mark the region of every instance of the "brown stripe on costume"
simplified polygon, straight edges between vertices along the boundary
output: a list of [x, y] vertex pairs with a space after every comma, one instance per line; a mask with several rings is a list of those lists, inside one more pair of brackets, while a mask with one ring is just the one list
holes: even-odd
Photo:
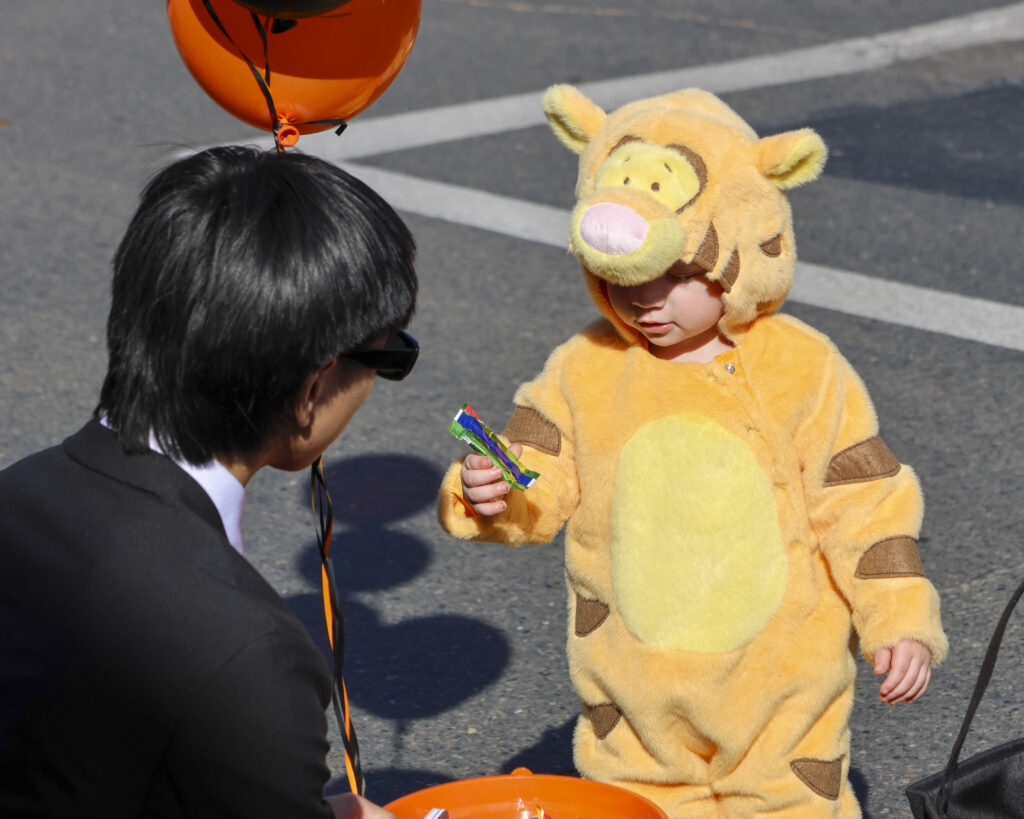
[[857, 566], [855, 577], [865, 579], [923, 576], [923, 568], [915, 539], [908, 536], [894, 536], [880, 541], [871, 546], [862, 556]]
[[828, 487], [874, 480], [893, 476], [899, 472], [901, 467], [900, 463], [878, 435], [851, 446], [839, 452], [831, 459], [825, 477], [824, 486]]
[[709, 177], [706, 165], [703, 159], [696, 151], [682, 144], [674, 143], [667, 146], [667, 147], [680, 153], [689, 161], [698, 179], [699, 187], [697, 193], [681, 208], [677, 209], [677, 213], [681, 212], [684, 208], [697, 199], [707, 186]]
[[506, 425], [501, 434], [509, 441], [515, 443], [522, 443], [549, 454], [556, 456], [560, 453], [561, 443], [561, 437], [560, 432], [554, 424], [534, 409], [526, 407], [517, 406]]
[[810, 758], [802, 758], [791, 761], [790, 767], [799, 779], [813, 791], [824, 798], [831, 800], [837, 800], [839, 796], [842, 782], [842, 768], [844, 756], [841, 756], [835, 760], [829, 761]]
[[577, 591], [576, 596], [575, 623], [575, 634], [580, 637], [585, 636], [599, 627], [609, 615], [609, 606], [597, 600], [590, 600], [583, 597]]
[[591, 721], [594, 732], [598, 739], [603, 739], [609, 734], [621, 718], [621, 712], [612, 702], [593, 706], [584, 704], [583, 708], [584, 714]]
[[781, 233], [760, 244], [759, 247], [764, 254], [770, 257], [777, 257], [781, 255], [782, 251]]
[[694, 263], [698, 264], [707, 271], [713, 270], [717, 264], [719, 249], [719, 243], [716, 230], [713, 224], [709, 224], [708, 230], [704, 238], [700, 247], [695, 254], [693, 259]]
[[740, 260], [738, 250], [734, 249], [725, 267], [721, 273], [719, 279], [723, 289], [726, 293], [730, 292], [736, 281], [740, 272]]

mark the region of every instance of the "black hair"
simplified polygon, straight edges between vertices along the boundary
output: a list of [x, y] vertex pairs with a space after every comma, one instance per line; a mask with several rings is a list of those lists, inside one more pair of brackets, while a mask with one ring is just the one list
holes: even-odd
[[413, 312], [417, 288], [414, 239], [394, 210], [366, 185], [334, 165], [313, 156], [232, 146], [208, 149], [172, 163], [149, 181], [113, 260], [112, 305], [107, 325], [108, 367], [95, 416], [106, 416], [126, 453], [148, 451], [150, 430], [168, 455], [198, 464], [217, 456], [254, 455], [277, 431], [294, 422], [291, 406], [307, 377], [337, 354], [357, 349], [391, 327], [405, 327]]

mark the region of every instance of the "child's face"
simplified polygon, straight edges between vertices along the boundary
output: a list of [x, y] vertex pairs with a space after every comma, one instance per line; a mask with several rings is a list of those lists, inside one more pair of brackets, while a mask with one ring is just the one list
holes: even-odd
[[692, 265], [684, 268], [678, 268], [644, 284], [632, 286], [607, 285], [609, 302], [620, 319], [643, 334], [650, 344], [651, 352], [660, 358], [673, 359], [718, 337], [717, 324], [723, 313], [721, 285], [706, 280], [702, 267]]

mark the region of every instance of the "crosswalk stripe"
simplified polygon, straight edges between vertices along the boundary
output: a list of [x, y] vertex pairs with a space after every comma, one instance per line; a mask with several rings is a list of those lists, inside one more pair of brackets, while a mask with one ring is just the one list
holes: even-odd
[[[790, 301], [893, 324], [1024, 352], [1024, 308], [956, 294], [799, 261]], [[365, 165], [344, 163], [345, 168], [370, 186], [399, 210], [568, 250], [569, 212], [558, 208], [440, 182], [434, 182]]]

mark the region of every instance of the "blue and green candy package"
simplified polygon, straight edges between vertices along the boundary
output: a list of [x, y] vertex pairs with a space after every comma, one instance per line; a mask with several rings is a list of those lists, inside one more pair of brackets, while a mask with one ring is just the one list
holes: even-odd
[[487, 457], [502, 471], [504, 479], [514, 488], [524, 491], [532, 486], [540, 474], [524, 467], [515, 455], [482, 420], [467, 403], [459, 411], [448, 427], [449, 432], [456, 438], [465, 442], [476, 452]]

